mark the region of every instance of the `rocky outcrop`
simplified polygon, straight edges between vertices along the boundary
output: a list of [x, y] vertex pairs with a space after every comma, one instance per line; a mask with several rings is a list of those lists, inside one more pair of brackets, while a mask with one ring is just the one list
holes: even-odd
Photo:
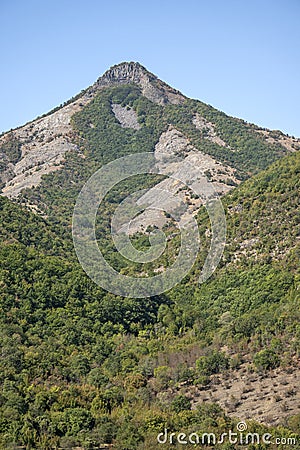
[[175, 104], [183, 102], [185, 98], [180, 92], [172, 88], [162, 81], [158, 79], [155, 75], [146, 70], [142, 65], [136, 62], [125, 62], [114, 66], [104, 73], [91, 88], [91, 92], [93, 92], [104, 87], [111, 86], [118, 84], [129, 84], [134, 83], [140, 87], [143, 95], [151, 101], [155, 103], [163, 105], [168, 103]]
[[196, 127], [198, 130], [202, 131], [203, 137], [205, 139], [209, 140], [214, 143], [218, 145], [223, 147], [230, 148], [217, 134], [215, 130], [214, 125], [203, 117], [198, 113], [197, 112], [193, 119], [193, 123]]
[[[187, 184], [192, 187], [200, 182], [204, 178], [210, 182], [215, 192], [221, 195], [226, 193], [240, 182], [235, 175], [235, 170], [229, 166], [222, 164], [209, 155], [202, 152], [193, 147], [185, 136], [171, 125], [169, 129], [161, 135], [159, 141], [156, 145], [154, 154], [156, 163], [156, 170], [161, 174], [168, 177], [159, 183], [153, 188], [148, 190], [138, 201], [138, 204], [142, 204], [147, 205], [147, 209], [135, 218], [131, 220], [128, 232], [132, 234], [146, 230], [149, 225], [161, 228], [168, 222], [165, 212], [176, 208], [179, 204], [185, 205], [179, 221], [186, 221], [188, 217], [196, 215], [203, 201], [199, 196], [195, 196], [191, 189], [188, 189]], [[175, 197], [178, 201], [178, 205], [173, 205]], [[182, 183], [177, 179], [186, 180], [186, 184]]]
[[124, 107], [122, 105], [113, 103], [112, 106], [112, 110], [116, 118], [119, 122], [123, 128], [131, 128], [137, 130], [141, 128], [141, 126], [138, 121], [137, 115], [133, 108], [128, 105]]
[[[185, 161], [189, 161], [192, 166], [196, 168], [198, 172], [206, 176], [213, 185], [216, 191], [223, 194], [229, 191], [231, 187], [238, 184], [239, 182], [235, 175], [236, 173], [235, 169], [219, 162], [209, 155], [204, 153], [192, 146], [187, 138], [173, 126], [169, 126], [169, 128], [166, 132], [162, 134], [155, 148], [155, 157], [161, 173], [167, 174], [176, 172]], [[173, 162], [173, 159], [180, 157], [180, 161]]]
[[[41, 181], [43, 175], [50, 173], [61, 168], [63, 163], [65, 154], [70, 151], [78, 151], [74, 134], [70, 121], [73, 114], [80, 110], [96, 96], [100, 89], [115, 85], [134, 83], [140, 87], [143, 95], [153, 102], [163, 105], [169, 103], [178, 104], [186, 98], [179, 92], [164, 83], [138, 63], [132, 62], [125, 62], [111, 68], [80, 96], [54, 112], [37, 119], [11, 132], [5, 134], [0, 137], [0, 184], [2, 188], [2, 194], [9, 197], [17, 197], [23, 189], [37, 186]], [[136, 114], [132, 108], [124, 108], [120, 105], [112, 105], [113, 111], [121, 126], [135, 129], [139, 129], [140, 125], [137, 120]], [[21, 143], [21, 156], [17, 162], [11, 162], [1, 150], [1, 146], [11, 135]]]
[[82, 98], [65, 106], [53, 113], [29, 123], [24, 126], [4, 135], [0, 139], [0, 146], [7, 141], [11, 134], [20, 143], [21, 155], [18, 161], [13, 164], [9, 162], [1, 173], [1, 180], [5, 185], [2, 190], [3, 195], [10, 197], [16, 197], [24, 188], [30, 188], [39, 184], [43, 175], [50, 173], [61, 168], [63, 163], [65, 154], [70, 151], [78, 151], [77, 146], [74, 142], [75, 138], [73, 129], [70, 123], [71, 118], [74, 113], [78, 111], [88, 102], [88, 98]]
[[[186, 98], [178, 91], [169, 86], [136, 62], [125, 62], [112, 67], [91, 86], [80, 95], [54, 112], [50, 113], [0, 137], [0, 185], [3, 195], [10, 197], [16, 197], [24, 189], [36, 186], [41, 182], [42, 176], [62, 167], [66, 153], [70, 151], [78, 151], [75, 134], [71, 124], [71, 117], [87, 105], [101, 90], [111, 86], [117, 86], [121, 84], [134, 84], [140, 87], [142, 94], [150, 100], [160, 105], [183, 103]], [[167, 160], [168, 170], [172, 170], [172, 158], [179, 157], [194, 159], [195, 166], [200, 168], [220, 192], [224, 193], [233, 185], [237, 183], [233, 170], [218, 163], [211, 157], [202, 153], [191, 146], [187, 138], [171, 127], [167, 132], [163, 133], [156, 147], [155, 154], [158, 163], [163, 167]], [[255, 131], [265, 138], [268, 143], [279, 144], [284, 147], [283, 152], [299, 150], [300, 146], [299, 139], [289, 137], [280, 132], [267, 130], [248, 124]], [[201, 134], [203, 139], [207, 139], [224, 148], [236, 151], [232, 148], [217, 135], [214, 124], [208, 121], [199, 114], [195, 114], [193, 120], [194, 125]], [[140, 126], [135, 111], [129, 106], [112, 104], [112, 111], [122, 127], [138, 130]], [[17, 156], [12, 152], [10, 157], [5, 149], [7, 142], [11, 138], [15, 139], [20, 145], [17, 149]]]

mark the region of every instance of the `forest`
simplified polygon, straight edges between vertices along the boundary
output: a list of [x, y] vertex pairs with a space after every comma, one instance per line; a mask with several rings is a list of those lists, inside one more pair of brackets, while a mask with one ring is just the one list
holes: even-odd
[[[158, 449], [157, 434], [167, 429], [176, 432], [218, 433], [235, 428], [240, 419], [234, 413], [238, 403], [231, 399], [231, 415], [214, 401], [198, 402], [194, 392], [209, 392], [220, 377], [230, 378], [233, 372], [245, 367], [249, 375], [264, 379], [279, 371], [290, 373], [297, 370], [300, 352], [299, 239], [300, 152], [286, 156], [282, 145], [268, 143], [248, 125], [199, 102], [188, 100], [182, 105], [158, 106], [142, 96], [136, 86], [127, 85], [103, 90], [91, 103], [72, 117], [78, 146], [85, 155], [84, 163], [75, 151], [67, 155], [64, 168], [44, 177], [41, 185], [24, 191], [16, 203], [0, 196], [0, 340], [1, 344], [0, 375], [0, 449], [106, 448], [104, 444], [119, 450]], [[243, 182], [222, 199], [227, 221], [227, 238], [225, 252], [217, 270], [210, 279], [200, 286], [197, 281], [210, 244], [208, 214], [202, 207], [197, 216], [202, 247], [192, 271], [173, 289], [155, 297], [137, 299], [118, 297], [103, 290], [87, 277], [76, 258], [71, 237], [71, 220], [75, 199], [86, 179], [100, 166], [118, 157], [135, 152], [152, 151], [160, 135], [170, 123], [187, 136], [196, 148], [232, 165]], [[131, 264], [115, 252], [109, 232], [109, 220], [117, 204], [132, 191], [154, 185], [159, 176], [133, 178], [118, 186], [106, 199], [97, 219], [97, 235], [104, 252], [118, 270], [133, 274], [141, 271], [140, 264]], [[300, 443], [300, 414], [295, 414], [269, 426], [249, 419], [248, 430], [280, 437], [296, 437]], [[234, 152], [204, 139], [191, 124], [196, 111], [213, 123], [220, 137], [238, 151]], [[111, 112], [111, 102], [134, 107], [141, 125], [139, 130], [121, 128]], [[181, 238], [172, 227], [165, 231], [174, 237], [169, 246], [168, 255], [154, 264], [168, 263], [176, 253]], [[247, 449], [300, 448], [300, 444], [279, 446], [263, 444], [251, 445]], [[148, 245], [145, 235], [138, 234], [132, 239], [138, 249]], [[225, 443], [213, 447], [227, 450], [242, 449], [244, 445]], [[18, 145], [14, 142], [7, 150], [11, 158], [18, 158]], [[24, 207], [28, 203], [38, 205], [40, 214], [33, 213]], [[149, 262], [145, 269], [151, 276], [156, 266]], [[181, 448], [178, 443], [169, 448]]]

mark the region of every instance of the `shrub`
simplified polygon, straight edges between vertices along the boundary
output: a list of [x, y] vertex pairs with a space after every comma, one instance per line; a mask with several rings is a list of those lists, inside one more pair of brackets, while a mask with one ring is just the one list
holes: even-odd
[[264, 370], [264, 371], [273, 369], [279, 366], [280, 364], [280, 359], [278, 355], [276, 354], [274, 350], [267, 349], [263, 349], [254, 356], [253, 360], [255, 367], [259, 370]]
[[171, 410], [175, 412], [176, 413], [178, 413], [182, 411], [189, 410], [191, 409], [191, 404], [190, 400], [186, 397], [182, 395], [179, 395], [175, 397], [171, 403]]
[[211, 355], [199, 357], [196, 362], [196, 368], [200, 376], [209, 376], [213, 374], [217, 374], [218, 373], [229, 368], [229, 360], [227, 356], [223, 352], [213, 351]]

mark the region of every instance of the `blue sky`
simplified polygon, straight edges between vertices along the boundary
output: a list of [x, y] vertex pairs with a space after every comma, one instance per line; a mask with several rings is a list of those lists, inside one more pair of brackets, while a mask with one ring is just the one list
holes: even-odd
[[0, 0], [0, 35], [1, 57], [0, 84], [0, 131], [8, 130], [24, 123], [62, 103], [91, 84], [110, 66], [125, 60], [138, 61], [162, 79], [188, 96], [202, 100], [229, 114], [272, 129], [279, 129], [294, 136], [300, 136], [299, 106], [300, 102], [300, 0], [214, 0], [156, 1], [115, 0], [111, 2], [99, 0], [53, 0], [46, 2], [39, 0]]

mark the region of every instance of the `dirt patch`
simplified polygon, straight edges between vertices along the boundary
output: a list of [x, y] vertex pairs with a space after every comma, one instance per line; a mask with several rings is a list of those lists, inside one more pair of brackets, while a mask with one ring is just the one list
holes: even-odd
[[300, 375], [299, 366], [291, 368], [285, 370], [277, 369], [264, 375], [250, 372], [250, 365], [244, 364], [237, 370], [231, 371], [224, 375], [211, 377], [211, 384], [208, 388], [202, 389], [195, 387], [191, 389], [186, 389], [186, 394], [192, 397], [193, 405], [194, 409], [199, 403], [208, 402], [218, 403], [226, 412], [229, 416], [236, 417], [242, 420], [252, 419], [268, 425], [274, 425], [283, 424], [286, 418], [300, 413]]
[[300, 150], [300, 139], [293, 137], [282, 134], [284, 133], [279, 132], [277, 137], [272, 136], [273, 131], [261, 129], [256, 129], [255, 131], [263, 135], [268, 143], [273, 144], [278, 144], [286, 148], [289, 152], [293, 152], [299, 150]]

